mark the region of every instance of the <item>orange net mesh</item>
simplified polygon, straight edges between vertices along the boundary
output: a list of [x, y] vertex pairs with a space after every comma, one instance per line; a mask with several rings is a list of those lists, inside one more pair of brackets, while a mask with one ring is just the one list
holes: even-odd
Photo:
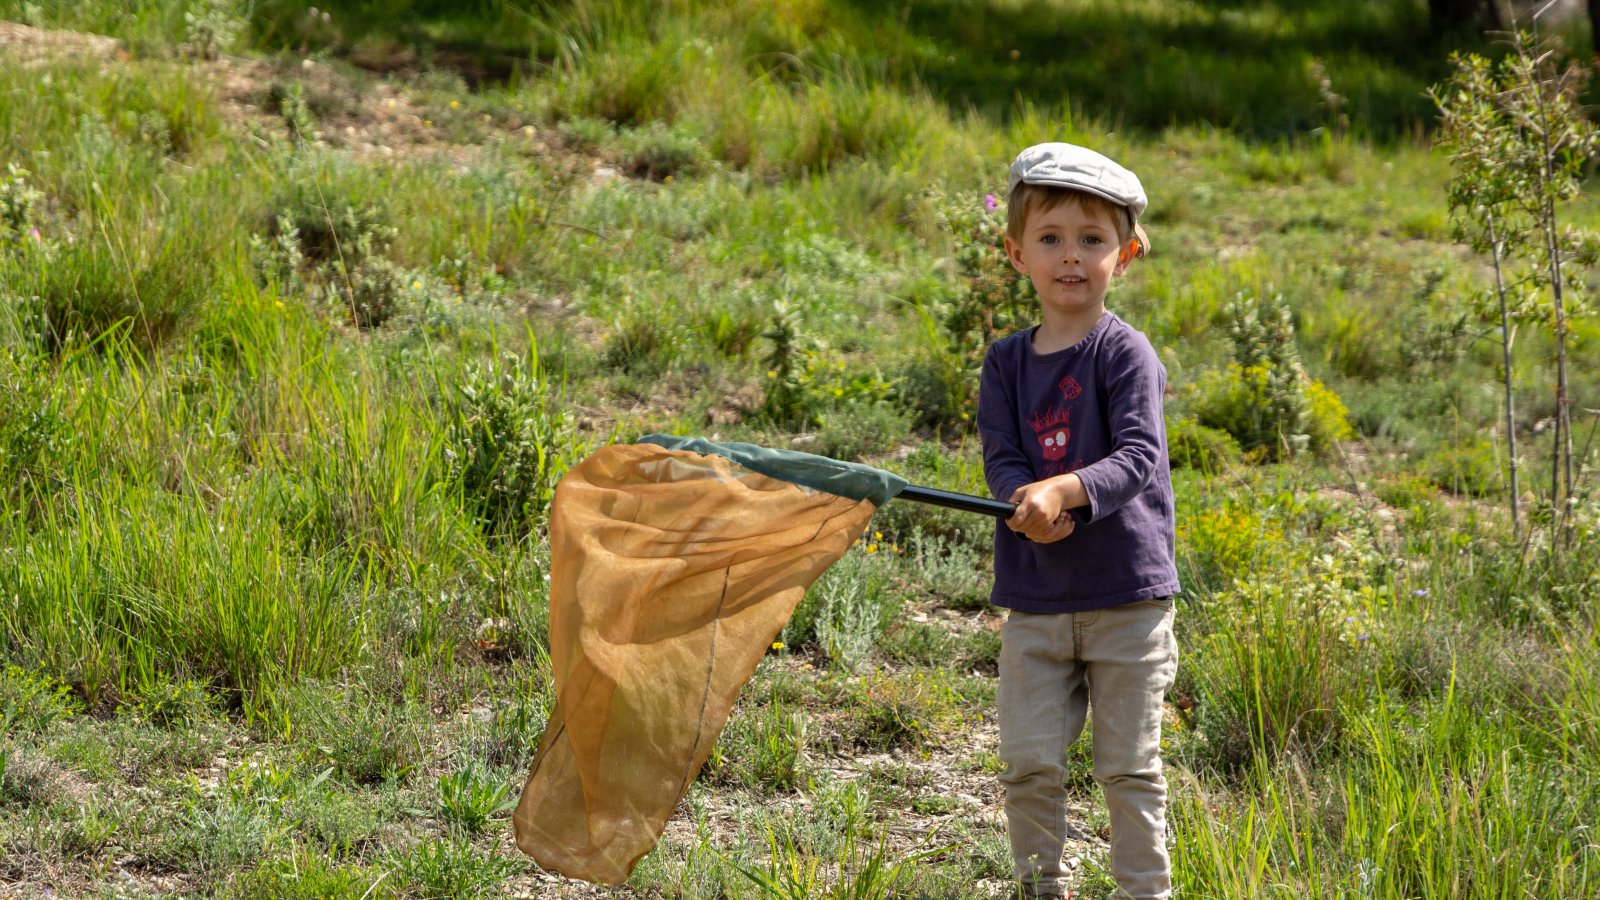
[[656, 844], [666, 822], [712, 749], [740, 691], [812, 582], [847, 551], [875, 510], [873, 503], [809, 489], [750, 471], [724, 458], [641, 444], [606, 447], [570, 471], [558, 486], [551, 514], [550, 644], [556, 702], [514, 817], [517, 846], [547, 869], [588, 881], [618, 885]]

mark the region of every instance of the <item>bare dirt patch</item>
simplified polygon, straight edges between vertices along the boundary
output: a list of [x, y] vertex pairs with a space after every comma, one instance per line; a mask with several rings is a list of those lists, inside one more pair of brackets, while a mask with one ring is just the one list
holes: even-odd
[[18, 23], [0, 21], [0, 51], [25, 67], [38, 66], [62, 59], [85, 59], [108, 60], [127, 57], [121, 42], [108, 37], [79, 32], [38, 28]]

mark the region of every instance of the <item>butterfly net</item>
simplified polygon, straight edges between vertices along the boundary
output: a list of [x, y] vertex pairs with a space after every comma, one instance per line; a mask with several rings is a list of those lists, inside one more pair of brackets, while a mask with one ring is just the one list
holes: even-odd
[[808, 454], [653, 435], [639, 444], [606, 446], [569, 471], [556, 488], [550, 519], [550, 653], [555, 702], [513, 820], [518, 847], [546, 869], [591, 882], [619, 884], [656, 844], [668, 819], [711, 751], [740, 691], [810, 585], [859, 538], [876, 507], [906, 487], [902, 478], [880, 470]]

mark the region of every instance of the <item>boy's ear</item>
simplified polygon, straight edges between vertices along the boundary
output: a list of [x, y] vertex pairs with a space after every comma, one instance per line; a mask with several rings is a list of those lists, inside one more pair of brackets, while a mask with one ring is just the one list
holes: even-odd
[[1018, 273], [1025, 276], [1028, 274], [1022, 260], [1022, 247], [1008, 235], [1003, 238], [1006, 256]]
[[1119, 250], [1117, 262], [1113, 273], [1119, 276], [1125, 273], [1135, 259], [1144, 255], [1141, 243], [1137, 238], [1131, 238]]

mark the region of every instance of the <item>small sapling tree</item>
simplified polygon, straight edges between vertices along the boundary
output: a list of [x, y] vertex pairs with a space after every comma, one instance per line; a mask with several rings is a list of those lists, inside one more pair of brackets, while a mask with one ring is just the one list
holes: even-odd
[[1527, 320], [1548, 326], [1554, 338], [1557, 371], [1555, 436], [1552, 457], [1551, 498], [1557, 505], [1573, 494], [1572, 447], [1566, 363], [1569, 319], [1583, 311], [1582, 282], [1566, 277], [1566, 270], [1589, 242], [1585, 235], [1558, 225], [1557, 205], [1579, 194], [1581, 171], [1597, 148], [1596, 128], [1584, 115], [1577, 96], [1584, 72], [1573, 64], [1557, 70], [1554, 49], [1519, 31], [1509, 38], [1510, 52], [1497, 63], [1474, 54], [1452, 54], [1454, 74], [1429, 92], [1442, 115], [1437, 144], [1449, 154], [1454, 171], [1448, 195], [1456, 236], [1491, 257], [1496, 278], [1490, 306], [1498, 308], [1502, 341], [1513, 526], [1521, 539], [1513, 387], [1513, 348], [1517, 321]]

